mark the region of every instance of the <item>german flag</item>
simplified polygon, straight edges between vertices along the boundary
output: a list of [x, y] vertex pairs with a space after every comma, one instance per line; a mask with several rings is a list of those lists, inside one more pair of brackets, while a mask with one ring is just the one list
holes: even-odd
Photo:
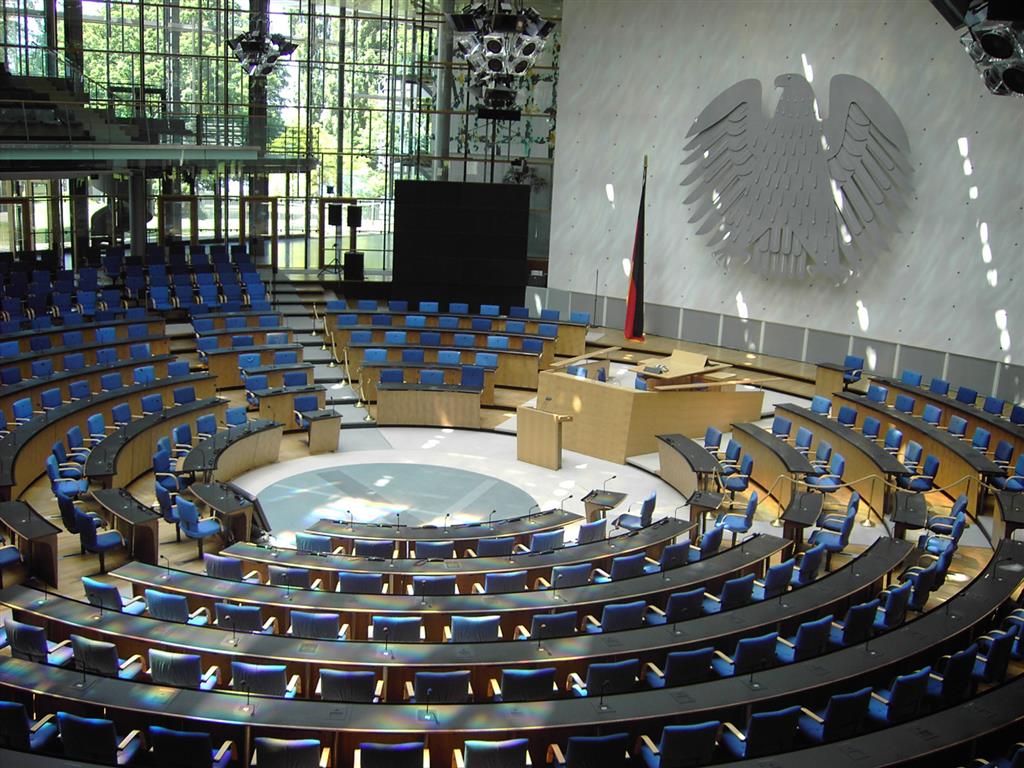
[[645, 207], [647, 172], [647, 156], [644, 160], [643, 180], [633, 248], [627, 302], [624, 332], [626, 339], [637, 341], [644, 341], [644, 252], [645, 230]]

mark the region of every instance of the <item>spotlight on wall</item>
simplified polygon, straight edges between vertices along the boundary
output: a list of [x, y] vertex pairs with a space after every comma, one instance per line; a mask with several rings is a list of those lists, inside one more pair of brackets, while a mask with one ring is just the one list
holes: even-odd
[[482, 103], [478, 108], [478, 115], [491, 119], [518, 120], [521, 112], [515, 104], [519, 81], [535, 63], [556, 24], [543, 18], [533, 7], [524, 7], [523, 0], [489, 0], [467, 4], [460, 13], [448, 14], [448, 20], [453, 29], [455, 54], [470, 66], [470, 90]]
[[962, 44], [974, 63], [986, 87], [992, 94], [1024, 97], [1024, 9], [1017, 3], [1003, 3], [992, 1], [968, 11], [964, 18], [967, 28], [960, 38]]
[[228, 40], [227, 44], [250, 77], [264, 77], [272, 73], [279, 59], [291, 55], [297, 48], [297, 44], [282, 34], [269, 34], [270, 19], [265, 14], [256, 20], [252, 29]]

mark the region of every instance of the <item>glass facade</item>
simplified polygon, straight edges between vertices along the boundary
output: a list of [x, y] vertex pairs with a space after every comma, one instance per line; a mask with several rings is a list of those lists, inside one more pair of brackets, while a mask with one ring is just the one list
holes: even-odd
[[[135, 163], [130, 153], [76, 184], [69, 179], [0, 182], [0, 198], [32, 195], [34, 241], [72, 247], [76, 237], [72, 196], [88, 196], [89, 244], [130, 242], [141, 230], [127, 224], [130, 197], [145, 192], [147, 200], [146, 242], [155, 243], [166, 237], [220, 241], [276, 233], [280, 268], [318, 268], [322, 227], [327, 260], [345, 229], [321, 221], [321, 198], [357, 198], [364, 209], [359, 241], [370, 274], [390, 269], [394, 182], [405, 178], [531, 183], [530, 257], [539, 262], [547, 259], [557, 91], [558, 27], [521, 89], [522, 121], [497, 124], [476, 118], [475, 100], [468, 95], [466, 64], [452, 61], [443, 10], [460, 10], [441, 0], [310, 0], [1, 0], [4, 65], [13, 76], [60, 78], [70, 84], [50, 99], [60, 103], [58, 122], [72, 144], [148, 145], [145, 163]], [[266, 2], [271, 32], [283, 34], [299, 45], [266, 79], [250, 79], [225, 43], [250, 27]], [[558, 19], [561, 3], [534, 3], [543, 14]], [[144, 174], [144, 187], [131, 191], [131, 175]], [[28, 141], [33, 113], [22, 115]], [[526, 170], [511, 163], [526, 157]], [[189, 215], [194, 197], [198, 216]], [[248, 221], [238, 219], [244, 206]]]

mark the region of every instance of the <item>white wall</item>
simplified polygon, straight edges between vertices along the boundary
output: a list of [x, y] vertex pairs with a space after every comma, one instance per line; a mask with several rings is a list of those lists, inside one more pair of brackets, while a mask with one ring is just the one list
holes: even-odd
[[[647, 302], [794, 326], [1014, 364], [1024, 362], [1024, 211], [1024, 100], [988, 95], [953, 31], [926, 0], [565, 0], [559, 88], [558, 144], [556, 149], [549, 288], [592, 295], [597, 271], [599, 296], [624, 297], [627, 283], [622, 261], [630, 256], [644, 154], [649, 154], [646, 282]], [[690, 124], [711, 99], [738, 80], [753, 77], [762, 80], [769, 115], [778, 99], [771, 82], [782, 72], [803, 72], [802, 53], [813, 70], [813, 85], [824, 116], [828, 114], [828, 83], [833, 74], [851, 73], [872, 83], [897, 111], [910, 137], [915, 189], [892, 249], [864, 273], [841, 286], [760, 278], [746, 268], [716, 264], [684, 205], [682, 150]], [[957, 141], [966, 136], [973, 173], [967, 177]], [[1007, 312], [1006, 335], [997, 327], [996, 310]], [[981, 239], [982, 222], [986, 224], [990, 256]], [[760, 350], [759, 339], [746, 337], [746, 347]], [[605, 193], [609, 183], [615, 192], [612, 204]]]

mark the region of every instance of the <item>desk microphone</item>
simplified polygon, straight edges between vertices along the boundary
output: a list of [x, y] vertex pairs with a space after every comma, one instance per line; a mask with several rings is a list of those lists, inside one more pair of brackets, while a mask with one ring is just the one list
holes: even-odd
[[684, 504], [677, 506], [673, 511], [673, 519], [677, 521], [678, 517], [677, 514], [679, 509], [680, 509], [689, 505], [685, 503]]
[[612, 475], [606, 479], [602, 485], [602, 491], [606, 490], [607, 483], [611, 481], [612, 480], [617, 478], [617, 475], [614, 474]]
[[598, 709], [603, 712], [607, 711], [610, 708], [605, 704], [604, 699], [607, 689], [609, 686], [611, 681], [608, 679], [604, 679], [606, 680], [602, 681]]
[[563, 579], [565, 573], [561, 572], [556, 574], [554, 578], [554, 582], [552, 592], [552, 600], [558, 600], [557, 592], [558, 586], [559, 581]]
[[400, 520], [400, 513], [396, 513], [396, 522], [395, 527], [396, 529], [400, 529], [401, 525]]
[[564, 502], [575, 497], [572, 493], [560, 499], [560, 508], [559, 506], [560, 511], [564, 512]]
[[168, 580], [170, 575], [170, 561], [166, 556], [161, 554], [159, 558], [166, 563], [166, 567], [165, 574], [161, 577], [163, 581], [164, 580]]
[[81, 689], [85, 688], [87, 683], [86, 670], [86, 664], [83, 662], [78, 662], [78, 665], [81, 672], [81, 679], [74, 684], [74, 687]]
[[388, 647], [389, 639], [390, 627], [383, 627], [382, 632], [384, 640], [384, 650], [383, 652], [385, 656], [389, 656], [393, 658], [393, 654], [390, 654]]
[[495, 509], [489, 513], [488, 518], [488, 526], [486, 527], [493, 529], [493, 522], [492, 524], [493, 516], [496, 514], [497, 510]]
[[546, 623], [541, 623], [539, 629], [537, 643], [537, 649], [542, 651], [542, 642], [544, 630], [548, 627]]
[[450, 517], [450, 513], [446, 513], [444, 517], [444, 527], [443, 529], [446, 534], [448, 531], [448, 521]]
[[528, 520], [532, 520], [533, 514], [533, 510], [536, 508], [539, 512], [540, 508], [540, 505], [536, 503], [528, 509], [527, 518]]
[[231, 626], [231, 637], [230, 642], [232, 646], [237, 647], [238, 643], [236, 632], [235, 624], [231, 615], [226, 613], [222, 619]]
[[427, 720], [431, 719], [430, 710], [430, 704], [432, 693], [433, 692], [432, 688], [428, 688], [425, 695], [426, 703], [426, 707], [424, 717]]

